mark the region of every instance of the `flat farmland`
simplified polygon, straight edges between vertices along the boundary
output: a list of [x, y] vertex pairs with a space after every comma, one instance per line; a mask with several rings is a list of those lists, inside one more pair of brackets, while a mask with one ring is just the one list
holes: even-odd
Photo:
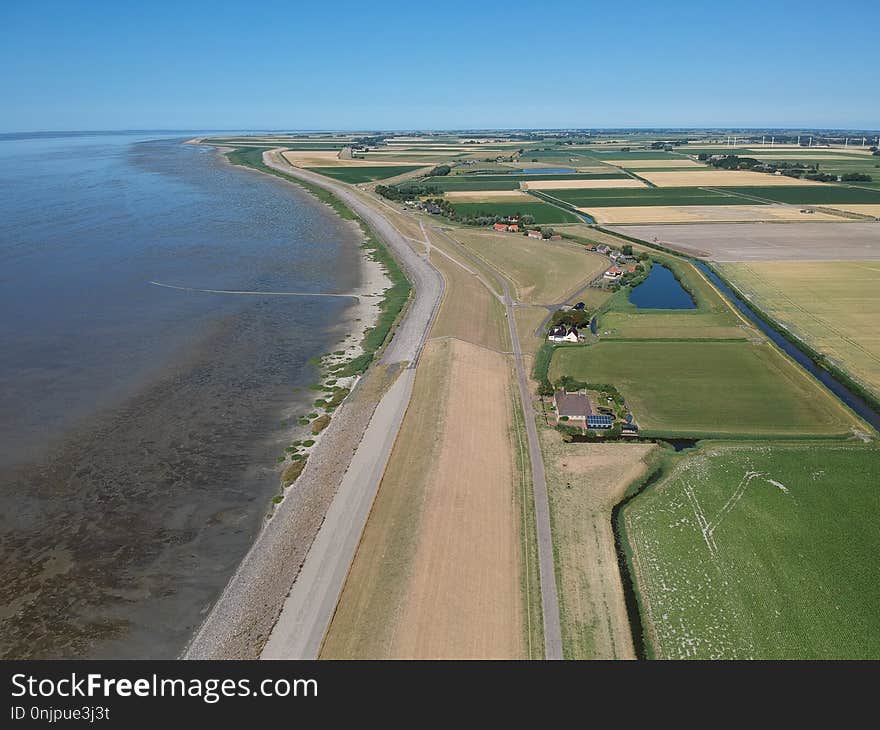
[[628, 177], [617, 179], [578, 179], [560, 180], [550, 179], [534, 181], [522, 181], [521, 185], [523, 189], [532, 190], [584, 189], [601, 188], [644, 188], [648, 186], [640, 180]]
[[621, 149], [610, 149], [604, 150], [591, 147], [589, 148], [581, 148], [577, 150], [583, 154], [601, 159], [603, 161], [609, 161], [613, 160], [615, 164], [624, 165], [629, 162], [647, 160], [687, 160], [688, 158], [682, 154], [671, 152], [661, 151], [639, 150], [627, 152], [622, 152]]
[[843, 260], [880, 260], [880, 224], [867, 221], [785, 224], [774, 225], [745, 223], [739, 224], [643, 225], [622, 227], [620, 233], [653, 242], [693, 255], [699, 255], [718, 262], [728, 262], [812, 260], [824, 261]]
[[880, 218], [880, 203], [874, 204], [848, 204], [828, 206], [836, 210]]
[[587, 190], [556, 190], [551, 193], [553, 197], [579, 208], [622, 206], [673, 206], [696, 205], [739, 205], [748, 204], [752, 202], [739, 197], [735, 192], [708, 190], [690, 187], [674, 188], [595, 189]]
[[520, 182], [536, 182], [542, 180], [601, 180], [632, 179], [621, 173], [608, 173], [582, 174], [573, 173], [553, 175], [549, 174], [500, 174], [470, 175], [452, 175], [440, 177], [428, 178], [424, 182], [445, 191], [468, 191], [491, 190], [520, 189]]
[[642, 429], [655, 433], [687, 435], [843, 435], [861, 423], [829, 393], [767, 342], [711, 341], [622, 341], [604, 340], [592, 346], [557, 348], [551, 361], [550, 378], [554, 382], [564, 375], [586, 382], [615, 384], [623, 394]]
[[661, 188], [671, 187], [704, 186], [723, 187], [727, 186], [766, 187], [786, 187], [807, 186], [818, 187], [825, 184], [819, 184], [806, 180], [764, 173], [740, 170], [727, 171], [710, 168], [703, 168], [692, 171], [671, 171], [645, 172], [639, 173], [642, 177]]
[[874, 447], [811, 444], [731, 446], [708, 444], [673, 467], [668, 476], [632, 500], [622, 511], [623, 531], [628, 542], [631, 569], [641, 606], [647, 646], [654, 657], [670, 659], [880, 659], [880, 563], [875, 559], [880, 549], [880, 490], [876, 489], [880, 453]]
[[526, 202], [534, 202], [535, 199], [521, 190], [497, 190], [475, 191], [451, 191], [444, 193], [444, 197], [453, 203], [460, 202], [513, 202], [517, 201]]
[[829, 262], [779, 261], [773, 262], [731, 263], [721, 265], [721, 271], [741, 291], [764, 311], [874, 394], [880, 399], [880, 317], [880, 261]]
[[840, 221], [842, 216], [823, 212], [803, 213], [800, 208], [788, 205], [758, 203], [749, 205], [690, 205], [668, 206], [651, 205], [643, 206], [620, 206], [579, 208], [601, 224], [690, 223], [723, 223], [764, 221], [771, 222], [781, 222]]
[[679, 157], [672, 159], [640, 159], [636, 160], [628, 159], [605, 159], [604, 161], [610, 164], [633, 170], [673, 168], [688, 168], [712, 170], [714, 169], [700, 162], [684, 157]]
[[351, 184], [355, 184], [380, 180], [419, 170], [421, 166], [384, 165], [376, 167], [367, 166], [353, 167], [314, 167], [306, 168], [313, 172]]
[[797, 205], [827, 205], [853, 203], [866, 204], [880, 204], [880, 190], [876, 190], [837, 184], [814, 184], [795, 186], [788, 185], [756, 187], [752, 186], [722, 187], [718, 189], [733, 195], [747, 196]]
[[578, 218], [573, 214], [549, 204], [541, 202], [499, 202], [495, 203], [454, 203], [455, 212], [462, 216], [499, 216], [503, 217], [529, 215], [533, 217], [536, 224], [545, 224], [577, 222]]
[[433, 264], [440, 269], [447, 285], [440, 309], [430, 332], [431, 337], [453, 337], [495, 350], [510, 350], [504, 307], [479, 279], [446, 257], [435, 253], [431, 257]]
[[377, 166], [397, 166], [401, 163], [390, 161], [382, 161], [368, 162], [364, 160], [340, 157], [340, 150], [325, 150], [303, 151], [287, 150], [282, 152], [282, 156], [292, 165], [299, 167], [310, 168], [352, 167]]
[[412, 399], [323, 648], [322, 658], [528, 658], [526, 602], [523, 593], [522, 501], [512, 431], [511, 369], [507, 356], [455, 339], [429, 340], [418, 370]]
[[649, 456], [657, 447], [651, 444], [611, 443], [607, 444], [563, 443], [559, 433], [543, 427], [540, 433], [545, 464], [553, 530], [557, 583], [559, 589], [564, 655], [565, 659], [634, 659], [635, 656], [615, 548], [611, 517], [612, 508], [622, 500], [629, 485], [645, 473]]
[[574, 291], [588, 283], [606, 269], [609, 261], [601, 255], [587, 252], [580, 246], [562, 241], [544, 241], [519, 235], [479, 231], [456, 230], [449, 233], [463, 245], [497, 270], [513, 283], [516, 297], [523, 302], [547, 304], [563, 301]]

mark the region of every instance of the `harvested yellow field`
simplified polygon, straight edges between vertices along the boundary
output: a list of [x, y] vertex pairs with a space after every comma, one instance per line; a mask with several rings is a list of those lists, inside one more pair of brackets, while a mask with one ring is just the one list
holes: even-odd
[[545, 340], [543, 327], [540, 336], [536, 336], [536, 330], [551, 314], [549, 310], [543, 307], [529, 306], [521, 306], [514, 309], [518, 335], [523, 353], [530, 355], [534, 355]]
[[522, 200], [525, 202], [535, 202], [534, 197], [530, 197], [521, 190], [500, 190], [498, 191], [448, 191], [443, 195], [447, 199], [462, 202], [508, 202], [518, 200]]
[[876, 326], [880, 315], [880, 261], [765, 261], [744, 263], [726, 263], [721, 265], [724, 274], [762, 309], [874, 394], [880, 397], [880, 329]]
[[325, 658], [527, 658], [525, 604], [521, 586], [522, 562], [520, 486], [511, 434], [512, 408], [508, 357], [458, 340], [429, 340], [417, 373], [413, 397], [322, 651]]
[[801, 213], [799, 207], [782, 205], [736, 205], [696, 206], [634, 206], [578, 208], [594, 218], [598, 223], [608, 224], [670, 223], [713, 222], [804, 221], [808, 222], [825, 221], [841, 221], [840, 217], [830, 214], [818, 212], [810, 214]]
[[282, 156], [292, 165], [299, 167], [329, 167], [344, 166], [348, 167], [361, 166], [397, 166], [401, 164], [400, 160], [393, 161], [370, 159], [340, 159], [338, 150], [296, 151], [282, 151]]
[[552, 519], [563, 633], [563, 651], [566, 659], [636, 659], [617, 560], [611, 518], [612, 508], [622, 500], [629, 485], [644, 475], [647, 469], [646, 461], [657, 447], [652, 444], [610, 443], [606, 444], [564, 443], [556, 431], [544, 428], [541, 433]]
[[520, 519], [516, 489], [518, 483], [509, 428], [512, 415], [509, 385], [509, 365], [505, 357], [471, 345], [452, 341], [451, 390], [447, 407], [438, 426], [441, 450], [432, 470], [409, 587], [399, 617], [392, 655], [399, 658], [523, 658], [523, 604], [521, 592]]
[[453, 337], [496, 350], [510, 350], [504, 309], [501, 303], [478, 278], [445, 256], [435, 252], [431, 256], [432, 263], [440, 270], [446, 283], [446, 288], [439, 312], [430, 333], [432, 338]]
[[706, 168], [704, 164], [688, 158], [683, 157], [680, 159], [628, 159], [624, 158], [620, 159], [612, 159], [606, 160], [610, 164], [632, 170], [672, 167], [672, 168], [693, 167]]
[[823, 183], [780, 175], [748, 171], [702, 170], [693, 172], [681, 171], [665, 171], [640, 173], [641, 177], [660, 187], [721, 186], [762, 186], [823, 185]]
[[647, 187], [645, 183], [634, 178], [610, 179], [581, 179], [559, 180], [539, 180], [520, 183], [524, 190], [534, 189], [539, 190], [576, 189], [605, 188], [638, 188]]
[[880, 217], [880, 204], [847, 204], [843, 205], [827, 205], [822, 207], [832, 208], [838, 210], [876, 217]]
[[563, 241], [546, 241], [507, 234], [498, 234], [487, 231], [454, 230], [451, 235], [484, 261], [489, 263], [513, 284], [514, 296], [522, 302], [544, 304], [563, 301], [591, 281], [606, 269], [608, 260], [600, 255], [588, 252], [581, 246]]

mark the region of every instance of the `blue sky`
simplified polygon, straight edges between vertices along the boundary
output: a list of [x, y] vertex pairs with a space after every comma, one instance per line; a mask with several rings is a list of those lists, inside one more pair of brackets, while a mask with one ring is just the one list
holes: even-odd
[[54, 2], [2, 0], [0, 14], [0, 131], [151, 128], [202, 129], [357, 129], [650, 126], [775, 126], [880, 127], [880, 99], [876, 78], [878, 54], [876, 4], [860, 0], [837, 7], [826, 2], [741, 2], [719, 5], [689, 0], [662, 3], [528, 2], [317, 2], [104, 2], [93, 0]]

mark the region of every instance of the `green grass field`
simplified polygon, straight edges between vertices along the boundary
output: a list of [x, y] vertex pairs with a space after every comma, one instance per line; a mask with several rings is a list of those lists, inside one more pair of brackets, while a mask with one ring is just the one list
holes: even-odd
[[684, 159], [682, 154], [673, 153], [662, 151], [640, 150], [632, 150], [628, 152], [621, 151], [620, 149], [612, 150], [593, 149], [585, 150], [576, 150], [581, 154], [587, 155], [598, 159], [633, 160], [672, 159]]
[[470, 175], [453, 175], [441, 177], [426, 178], [421, 181], [446, 191], [514, 190], [519, 188], [520, 182], [544, 180], [601, 179], [617, 179], [626, 178], [624, 174], [611, 172], [609, 173], [586, 173], [578, 174], [574, 173], [552, 174], [498, 174]]
[[506, 203], [498, 203], [454, 203], [455, 211], [461, 216], [500, 216], [529, 215], [533, 216], [536, 224], [548, 224], [574, 222], [580, 221], [575, 215], [546, 203], [538, 202], [528, 202], [524, 203], [518, 202]]
[[316, 167], [306, 168], [313, 172], [348, 183], [355, 184], [380, 180], [396, 176], [419, 169], [421, 166], [404, 165], [398, 166], [387, 165], [389, 166], [366, 166], [360, 167], [356, 166], [348, 167], [344, 166], [332, 167]]
[[877, 488], [880, 454], [874, 447], [820, 444], [774, 444], [729, 446], [708, 443], [672, 468], [670, 474], [633, 499], [622, 511], [623, 532], [629, 547], [630, 571], [638, 594], [648, 653], [659, 658], [736, 659], [880, 659], [880, 516], [880, 492]]
[[856, 203], [875, 204], [880, 204], [880, 190], [867, 189], [858, 187], [852, 187], [841, 184], [827, 184], [823, 185], [770, 186], [756, 187], [722, 187], [716, 188], [732, 195], [752, 196], [764, 199], [785, 203], [811, 205]]
[[620, 188], [580, 189], [544, 191], [554, 197], [577, 207], [588, 207], [656, 206], [754, 204], [754, 202], [737, 196], [732, 192], [728, 194], [691, 187], [679, 188]]
[[623, 394], [638, 423], [647, 431], [654, 434], [693, 436], [744, 434], [774, 436], [799, 435], [822, 436], [843, 435], [857, 424], [855, 417], [808, 375], [788, 360], [768, 342], [691, 340], [639, 341], [603, 340], [591, 346], [557, 348], [552, 358], [549, 375], [553, 383], [565, 374], [584, 382], [614, 384]]

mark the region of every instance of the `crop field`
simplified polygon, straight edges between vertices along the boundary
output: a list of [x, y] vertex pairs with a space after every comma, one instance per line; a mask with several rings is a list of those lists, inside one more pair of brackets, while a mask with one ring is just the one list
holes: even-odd
[[337, 167], [313, 167], [307, 168], [313, 172], [348, 183], [355, 184], [380, 180], [396, 176], [417, 170], [421, 166], [404, 166], [386, 165], [377, 167], [368, 166], [352, 167], [341, 166]]
[[550, 378], [554, 382], [564, 374], [584, 382], [613, 383], [622, 392], [638, 423], [652, 433], [688, 435], [844, 435], [859, 423], [835, 398], [767, 342], [715, 341], [700, 340], [682, 341], [622, 341], [604, 340], [591, 346], [557, 348], [551, 361]]
[[[446, 282], [446, 289], [441, 306], [430, 332], [432, 338], [453, 337], [495, 350], [509, 350], [509, 340], [504, 308], [500, 301], [474, 276], [443, 255], [432, 255], [432, 262], [441, 272]], [[440, 245], [435, 240], [435, 248]]]
[[703, 163], [684, 157], [678, 157], [674, 159], [640, 159], [636, 160], [628, 159], [604, 159], [605, 162], [625, 168], [639, 171], [651, 169], [661, 170], [671, 168], [692, 169], [696, 171], [705, 170], [713, 170], [714, 168], [708, 166]]
[[536, 224], [548, 224], [574, 222], [578, 222], [578, 218], [573, 214], [547, 203], [539, 202], [457, 203], [453, 204], [457, 214], [464, 216], [499, 216], [506, 217], [511, 216], [532, 215]]
[[723, 187], [719, 189], [734, 195], [736, 194], [798, 205], [814, 205], [856, 203], [867, 204], [880, 204], [880, 190], [875, 190], [837, 184], [795, 186]]
[[800, 208], [788, 205], [755, 203], [750, 205], [726, 205], [632, 206], [592, 207], [579, 209], [601, 224], [620, 225], [695, 223], [725, 223], [766, 221], [767, 222], [796, 222], [841, 221], [844, 216], [832, 213], [820, 212], [804, 213]]
[[702, 168], [688, 171], [676, 171], [640, 172], [640, 176], [661, 188], [672, 187], [706, 186], [719, 187], [755, 187], [759, 186], [768, 187], [788, 187], [805, 186], [818, 187], [826, 185], [801, 179], [775, 175], [767, 173], [738, 170], [720, 170]]
[[605, 188], [643, 188], [648, 187], [645, 183], [634, 178], [621, 178], [619, 179], [583, 179], [561, 180], [552, 179], [532, 181], [525, 181], [521, 182], [523, 189], [532, 190], [582, 189]]
[[631, 161], [650, 160], [663, 160], [667, 159], [678, 160], [686, 160], [688, 158], [681, 154], [662, 151], [639, 150], [627, 152], [623, 152], [619, 149], [602, 150], [602, 149], [589, 148], [589, 149], [578, 150], [583, 154], [609, 161], [613, 160], [614, 164], [625, 165], [624, 163]]
[[523, 565], [522, 508], [511, 424], [510, 368], [507, 356], [454, 339], [428, 341], [417, 371], [413, 396], [321, 653], [323, 658], [529, 658], [522, 576]]
[[581, 247], [561, 241], [545, 241], [512, 234], [499, 234], [487, 231], [456, 230], [451, 233], [460, 243], [494, 267], [512, 282], [518, 299], [525, 302], [546, 304], [563, 301], [575, 290], [585, 285], [605, 270], [608, 260], [600, 255], [586, 252]]
[[844, 260], [880, 260], [880, 239], [877, 222], [867, 221], [821, 223], [806, 222], [795, 225], [769, 225], [757, 223], [738, 223], [732, 224], [716, 223], [680, 225], [646, 225], [621, 227], [622, 233], [694, 255], [699, 255], [720, 262], [803, 260], [823, 261]]
[[553, 197], [580, 208], [620, 206], [649, 206], [716, 205], [740, 205], [753, 203], [738, 196], [733, 192], [719, 192], [690, 187], [670, 188], [605, 189], [591, 190], [557, 190], [552, 193]]
[[836, 210], [853, 213], [860, 215], [870, 216], [880, 218], [880, 203], [876, 204], [848, 204], [828, 206]]
[[592, 174], [586, 173], [540, 174], [495, 174], [473, 175], [452, 175], [440, 177], [427, 178], [422, 182], [446, 191], [469, 191], [519, 189], [521, 182], [536, 182], [542, 180], [601, 180], [630, 179], [622, 173], [609, 172]]
[[646, 642], [653, 656], [671, 659], [880, 659], [880, 561], [880, 490], [876, 489], [880, 452], [869, 446], [820, 445], [812, 444], [725, 445], [707, 444], [672, 468], [670, 474], [631, 501], [622, 511], [623, 526], [630, 550], [631, 569], [642, 609]]
[[631, 659], [635, 657], [615, 548], [611, 519], [612, 508], [622, 500], [628, 487], [647, 470], [646, 461], [657, 448], [652, 444], [616, 443], [563, 443], [560, 434], [549, 428], [541, 428], [540, 435], [545, 464], [552, 522], [564, 655], [566, 659]]
[[475, 191], [450, 191], [444, 193], [444, 197], [451, 202], [513, 202], [517, 201], [524, 202], [535, 202], [534, 198], [523, 191], [518, 190], [497, 190]]
[[772, 262], [732, 263], [720, 265], [722, 273], [764, 311], [874, 394], [880, 399], [880, 317], [880, 261], [826, 262], [794, 261]]

